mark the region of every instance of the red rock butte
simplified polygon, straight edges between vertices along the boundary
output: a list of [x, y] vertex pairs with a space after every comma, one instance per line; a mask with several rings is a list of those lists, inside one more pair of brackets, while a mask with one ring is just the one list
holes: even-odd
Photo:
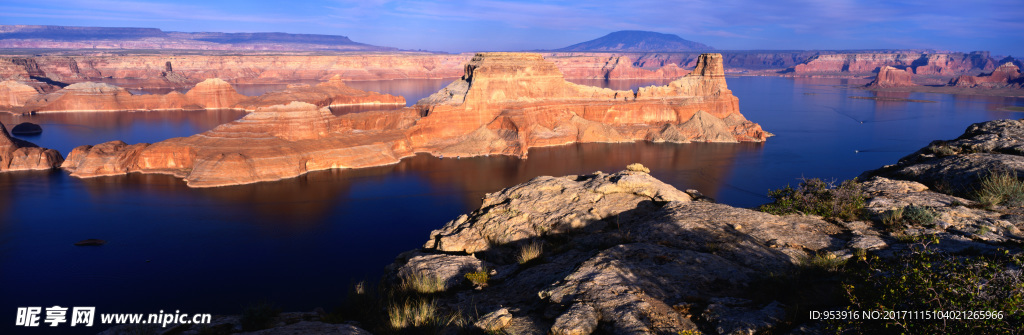
[[466, 65], [463, 77], [411, 107], [399, 110], [366, 112], [335, 116], [323, 107], [301, 102], [259, 108], [241, 119], [191, 137], [171, 139], [153, 144], [128, 145], [119, 141], [75, 148], [62, 167], [79, 177], [116, 175], [134, 172], [170, 174], [182, 178], [193, 188], [242, 184], [290, 178], [315, 170], [365, 167], [392, 164], [419, 151], [447, 157], [499, 154], [526, 158], [529, 148], [583, 142], [631, 142], [641, 140], [665, 142], [761, 142], [771, 135], [743, 117], [738, 110], [738, 99], [727, 89], [721, 54], [701, 54], [694, 71], [664, 86], [650, 86], [634, 91], [618, 91], [575, 84], [565, 81], [561, 72], [539, 54], [519, 53], [479, 53]]
[[889, 66], [881, 66], [879, 70], [878, 74], [875, 80], [867, 86], [877, 88], [884, 88], [901, 87], [916, 86], [912, 80], [913, 74], [910, 72]]

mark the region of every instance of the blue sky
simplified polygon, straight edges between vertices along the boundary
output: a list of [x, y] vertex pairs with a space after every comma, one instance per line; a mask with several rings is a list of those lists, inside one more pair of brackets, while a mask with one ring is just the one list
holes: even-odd
[[135, 27], [154, 27], [169, 31], [277, 32], [345, 35], [358, 42], [409, 49], [421, 49], [450, 52], [545, 49], [562, 47], [598, 37], [617, 30], [647, 30], [674, 34], [721, 49], [841, 49], [924, 48], [958, 51], [989, 50], [994, 54], [1024, 57], [1024, 0], [980, 0], [976, 1], [920, 0], [822, 0], [816, 1], [794, 0], [759, 1], [730, 0], [652, 1], [648, 0], [586, 1], [423, 0], [411, 1], [365, 0], [360, 1], [322, 0], [315, 1], [103, 0], [66, 1], [62, 0], [4, 0], [0, 5], [0, 24], [23, 24]]

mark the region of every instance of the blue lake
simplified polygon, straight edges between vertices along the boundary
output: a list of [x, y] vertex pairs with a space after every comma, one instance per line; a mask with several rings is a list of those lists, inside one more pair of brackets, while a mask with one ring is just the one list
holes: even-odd
[[[375, 281], [398, 253], [422, 246], [431, 230], [478, 206], [482, 195], [543, 175], [561, 175], [617, 171], [636, 161], [650, 167], [653, 175], [681, 189], [694, 188], [724, 203], [747, 208], [763, 204], [767, 190], [797, 183], [801, 177], [846, 179], [895, 161], [937, 139], [955, 138], [971, 123], [1004, 118], [1021, 118], [1019, 113], [996, 111], [1000, 106], [1024, 106], [1024, 99], [915, 93], [885, 93], [885, 97], [936, 101], [928, 103], [854, 99], [850, 96], [874, 97], [877, 93], [851, 88], [864, 82], [833, 79], [763, 77], [729, 77], [729, 86], [739, 98], [742, 114], [776, 135], [763, 144], [586, 144], [532, 149], [527, 160], [496, 156], [442, 160], [422, 154], [391, 166], [352, 170], [323, 171], [284, 181], [209, 189], [189, 189], [179, 179], [147, 174], [79, 180], [61, 171], [0, 173], [0, 312], [12, 316], [18, 306], [97, 306], [97, 313], [153, 313], [161, 309], [195, 313], [239, 313], [246, 305], [265, 300], [294, 311], [333, 307], [341, 301], [350, 283], [364, 279]], [[75, 146], [119, 139], [128, 143], [149, 142], [198, 133], [243, 116], [231, 111], [48, 114], [29, 117], [0, 116], [7, 127], [26, 120], [44, 125], [43, 135], [22, 138], [67, 153]], [[445, 86], [447, 81], [410, 81], [363, 82], [353, 87], [406, 96], [411, 103]], [[71, 244], [90, 237], [109, 241], [102, 247], [76, 247]], [[597, 84], [632, 89], [644, 82], [614, 82]]]

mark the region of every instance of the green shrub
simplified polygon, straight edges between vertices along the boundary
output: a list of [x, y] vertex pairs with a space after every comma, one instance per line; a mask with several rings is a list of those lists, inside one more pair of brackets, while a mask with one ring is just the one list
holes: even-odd
[[265, 329], [271, 327], [273, 319], [280, 314], [281, 310], [266, 301], [263, 301], [246, 307], [243, 312], [240, 321], [243, 331], [253, 331]]
[[889, 259], [870, 257], [847, 266], [847, 277], [843, 286], [850, 303], [848, 311], [914, 311], [925, 312], [944, 311], [948, 312], [967, 311], [1002, 312], [1002, 319], [976, 318], [970, 320], [966, 317], [937, 319], [926, 320], [924, 315], [886, 320], [854, 320], [838, 321], [833, 323], [848, 333], [892, 333], [934, 334], [1007, 333], [1019, 332], [1024, 320], [1024, 283], [1020, 268], [1024, 256], [1006, 254], [999, 256], [967, 256], [944, 253], [925, 242], [914, 244], [910, 251], [901, 256]]
[[881, 222], [885, 227], [891, 231], [895, 231], [899, 228], [901, 228], [903, 224], [928, 226], [934, 223], [938, 216], [936, 212], [929, 208], [924, 206], [910, 205], [910, 206], [889, 210], [880, 215]]
[[883, 225], [890, 230], [894, 230], [899, 227], [903, 223], [903, 219], [904, 207], [895, 209], [889, 210], [881, 214], [880, 218]]
[[781, 189], [769, 191], [768, 196], [772, 198], [774, 202], [760, 206], [759, 210], [769, 213], [780, 215], [799, 212], [821, 216], [827, 218], [834, 218], [846, 220], [852, 220], [861, 216], [866, 198], [856, 179], [844, 181], [837, 187], [832, 183], [827, 183], [818, 178], [803, 180], [796, 189], [789, 186]]
[[904, 208], [902, 212], [902, 220], [907, 223], [913, 225], [930, 225], [937, 219], [938, 215], [937, 213], [929, 208], [924, 206], [911, 205]]
[[1013, 207], [1021, 207], [1024, 203], [1024, 183], [1017, 176], [1015, 172], [1007, 171], [989, 173], [989, 175], [981, 179], [980, 186], [975, 196], [976, 200], [988, 207], [996, 205], [1003, 205]]

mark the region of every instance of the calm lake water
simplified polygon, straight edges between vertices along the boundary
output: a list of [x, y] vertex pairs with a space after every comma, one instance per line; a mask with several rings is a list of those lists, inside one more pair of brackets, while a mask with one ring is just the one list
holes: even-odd
[[[846, 179], [897, 160], [936, 139], [954, 139], [971, 123], [1004, 118], [1021, 118], [1019, 113], [995, 111], [1004, 105], [1024, 106], [1023, 99], [913, 93], [882, 96], [934, 101], [930, 103], [854, 99], [850, 96], [874, 97], [877, 93], [850, 88], [849, 80], [765, 77], [729, 77], [728, 81], [746, 117], [776, 135], [763, 144], [585, 144], [533, 149], [527, 160], [496, 156], [442, 160], [422, 154], [391, 166], [353, 170], [323, 171], [284, 181], [210, 189], [188, 189], [182, 182], [166, 176], [136, 175], [81, 180], [59, 171], [0, 173], [0, 313], [14, 314], [17, 306], [97, 306], [97, 313], [153, 313], [161, 309], [195, 313], [239, 313], [246, 305], [265, 300], [294, 311], [333, 307], [341, 301], [349, 284], [364, 278], [374, 282], [398, 253], [422, 246], [431, 230], [478, 206], [481, 196], [541, 175], [561, 175], [617, 171], [636, 161], [650, 167], [653, 175], [681, 189], [693, 188], [730, 205], [750, 207], [766, 202], [767, 190], [797, 183], [801, 177]], [[243, 116], [234, 111], [184, 111], [168, 112], [46, 114], [29, 117], [0, 116], [7, 127], [26, 120], [44, 125], [43, 135], [22, 138], [67, 153], [75, 146], [119, 139], [128, 143], [149, 142], [198, 133]], [[411, 103], [445, 86], [447, 81], [398, 81], [352, 83], [357, 88], [407, 96]], [[109, 241], [102, 247], [75, 247], [72, 243], [91, 237]], [[650, 84], [642, 82], [616, 81], [600, 84], [620, 89]], [[71, 331], [66, 324], [58, 330]]]

